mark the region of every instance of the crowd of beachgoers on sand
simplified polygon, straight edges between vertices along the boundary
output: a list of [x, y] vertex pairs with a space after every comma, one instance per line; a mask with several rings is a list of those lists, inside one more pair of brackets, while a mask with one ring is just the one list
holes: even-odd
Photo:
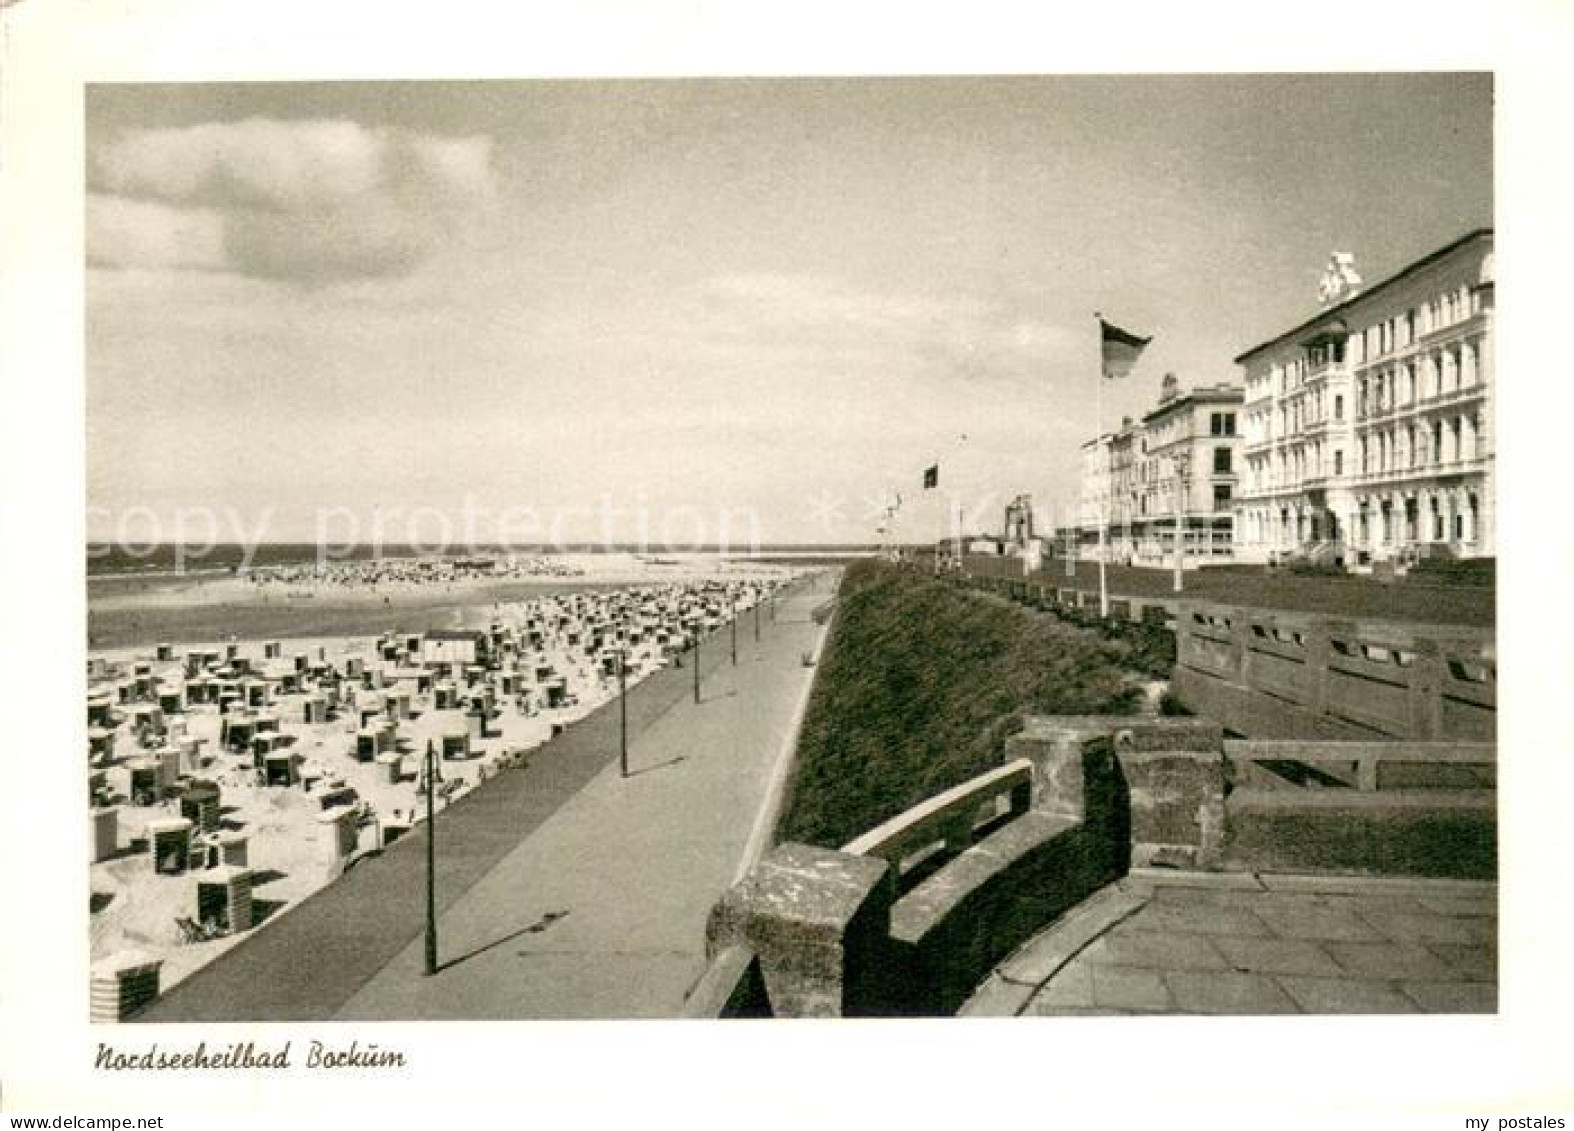
[[[477, 627], [433, 627], [360, 636], [176, 642], [89, 652], [87, 703], [93, 957], [98, 969], [156, 965], [165, 989], [409, 830], [423, 818], [426, 792], [443, 805], [528, 759], [531, 751], [618, 694], [620, 676], [627, 687], [682, 659], [697, 639], [771, 596], [798, 572], [787, 567], [757, 564], [696, 577], [574, 592], [555, 592], [484, 606], [488, 619]], [[437, 578], [456, 567], [382, 563], [337, 564], [332, 584]], [[271, 579], [291, 584], [288, 571], [270, 570]], [[437, 771], [424, 773], [428, 747]]]

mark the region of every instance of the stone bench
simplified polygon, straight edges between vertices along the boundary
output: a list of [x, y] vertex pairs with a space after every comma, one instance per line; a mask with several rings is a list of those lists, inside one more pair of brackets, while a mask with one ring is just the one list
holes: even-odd
[[1033, 767], [1028, 759], [1017, 759], [930, 798], [844, 845], [842, 851], [852, 855], [877, 857], [890, 863], [899, 892], [912, 885], [907, 880], [914, 870], [941, 854], [954, 855], [967, 849], [984, 830], [1027, 813], [1032, 797]]
[[1034, 811], [1018, 817], [969, 848], [896, 902], [891, 912], [892, 975], [887, 991], [891, 1012], [918, 1015], [952, 1015], [994, 965], [1061, 914], [1119, 875], [1105, 831], [1088, 828], [1078, 820]]

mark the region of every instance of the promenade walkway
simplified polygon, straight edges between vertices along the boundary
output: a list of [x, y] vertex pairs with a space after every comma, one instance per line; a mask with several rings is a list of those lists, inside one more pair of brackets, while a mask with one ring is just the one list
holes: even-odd
[[1488, 882], [1344, 876], [1302, 876], [1148, 871], [1133, 874], [1085, 902], [1003, 961], [962, 1011], [964, 1015], [1309, 1014], [1489, 1013], [1496, 1011], [1497, 885]]
[[739, 620], [737, 667], [729, 662], [730, 630], [724, 628], [703, 645], [701, 703], [692, 700], [690, 667], [658, 673], [630, 695], [630, 777], [619, 775], [615, 701], [532, 755], [529, 767], [501, 775], [438, 816], [439, 973], [423, 977], [422, 904], [425, 835], [420, 828], [379, 859], [368, 861], [154, 1003], [138, 1021], [606, 1017], [679, 1016], [685, 992], [704, 970], [704, 927], [709, 908], [764, 844], [814, 670], [801, 664], [803, 652], [818, 652], [825, 632], [809, 615], [834, 592], [835, 576], [827, 573], [812, 587], [777, 601], [774, 625], [763, 611], [759, 643], [749, 612]]

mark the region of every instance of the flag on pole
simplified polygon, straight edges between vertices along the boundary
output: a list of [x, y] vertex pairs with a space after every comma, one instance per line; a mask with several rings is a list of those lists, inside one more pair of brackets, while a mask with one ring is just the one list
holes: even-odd
[[934, 465], [924, 471], [923, 476], [923, 488], [927, 490], [938, 487], [938, 465]]
[[1127, 376], [1145, 347], [1153, 339], [1136, 335], [1111, 324], [1100, 317], [1103, 377], [1108, 380]]

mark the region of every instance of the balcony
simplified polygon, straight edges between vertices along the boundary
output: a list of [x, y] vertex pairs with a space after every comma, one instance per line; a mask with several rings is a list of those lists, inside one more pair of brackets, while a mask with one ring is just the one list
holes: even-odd
[[1352, 478], [1355, 484], [1364, 486], [1392, 484], [1414, 479], [1430, 479], [1482, 471], [1490, 460], [1490, 455], [1478, 455], [1438, 462], [1422, 462], [1399, 468], [1355, 472]]
[[1485, 322], [1485, 310], [1478, 310], [1462, 319], [1434, 327], [1426, 332], [1418, 334], [1411, 348], [1420, 347], [1425, 348], [1446, 340], [1453, 336], [1463, 335], [1483, 329]]
[[1487, 390], [1485, 385], [1478, 379], [1467, 385], [1460, 385], [1455, 388], [1418, 399], [1415, 403], [1415, 408], [1428, 410], [1440, 407], [1445, 407], [1469, 402], [1483, 398]]
[[1302, 389], [1333, 376], [1346, 376], [1349, 372], [1349, 367], [1347, 361], [1328, 361], [1308, 367], [1303, 376], [1301, 385]]

